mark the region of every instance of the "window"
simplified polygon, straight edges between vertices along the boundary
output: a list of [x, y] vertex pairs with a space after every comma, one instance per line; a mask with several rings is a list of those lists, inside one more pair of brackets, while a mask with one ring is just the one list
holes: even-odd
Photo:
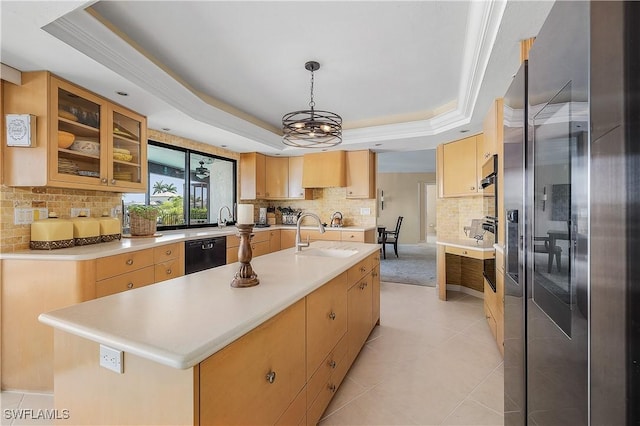
[[[123, 206], [125, 210], [129, 204], [150, 204], [159, 206], [158, 229], [172, 229], [202, 226], [211, 226], [217, 223], [218, 211], [226, 205], [232, 212], [236, 201], [236, 161], [204, 153], [171, 146], [149, 140], [148, 149], [148, 178], [149, 186], [147, 194], [123, 194]], [[128, 222], [125, 213], [125, 228]], [[228, 217], [226, 210], [222, 217]]]

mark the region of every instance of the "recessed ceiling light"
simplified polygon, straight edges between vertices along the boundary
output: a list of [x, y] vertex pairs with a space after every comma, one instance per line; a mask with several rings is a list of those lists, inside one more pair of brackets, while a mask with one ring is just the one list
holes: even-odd
[[226, 145], [221, 145], [222, 148], [226, 148], [228, 146]]
[[323, 152], [328, 151], [328, 149], [322, 149]]
[[469, 131], [468, 129], [464, 129], [459, 131], [461, 132], [459, 133], [465, 133]]
[[278, 153], [275, 153], [275, 156], [279, 156], [282, 154]]
[[380, 146], [383, 144], [381, 143], [376, 143], [375, 146]]
[[116, 93], [121, 96], [128, 96], [128, 93], [123, 91], [117, 91]]
[[165, 127], [161, 129], [164, 131], [169, 131], [172, 129]]

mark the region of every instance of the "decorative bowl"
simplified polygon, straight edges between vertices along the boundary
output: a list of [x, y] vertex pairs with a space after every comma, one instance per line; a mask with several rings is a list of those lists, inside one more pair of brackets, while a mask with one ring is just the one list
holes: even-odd
[[87, 139], [76, 139], [70, 147], [69, 149], [89, 155], [98, 156], [100, 155], [100, 143], [96, 141]]
[[59, 148], [63, 148], [64, 149], [69, 148], [73, 143], [75, 139], [75, 135], [71, 133], [63, 131], [58, 131], [58, 144]]

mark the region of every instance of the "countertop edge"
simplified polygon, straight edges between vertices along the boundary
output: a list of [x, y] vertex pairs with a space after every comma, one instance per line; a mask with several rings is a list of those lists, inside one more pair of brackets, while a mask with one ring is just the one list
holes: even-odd
[[[164, 231], [158, 231], [163, 236], [146, 238], [123, 238], [115, 241], [55, 250], [24, 250], [6, 253], [0, 253], [0, 260], [41, 260], [64, 261], [74, 261], [93, 260], [104, 257], [157, 247], [161, 245], [200, 239], [220, 237], [224, 237], [238, 234], [234, 225], [221, 228], [199, 228]], [[326, 232], [343, 231], [349, 231], [364, 232], [376, 229], [376, 226], [348, 226], [344, 227], [326, 227]], [[283, 225], [279, 224], [268, 227], [254, 228], [253, 233], [266, 232], [272, 230], [296, 230], [295, 226]], [[304, 225], [300, 229], [317, 229], [317, 226]]]
[[439, 240], [435, 243], [438, 245], [442, 245], [456, 247], [466, 249], [481, 251], [491, 251], [495, 250], [494, 245], [486, 246], [477, 245], [474, 239], [468, 242], [460, 240], [452, 241], [454, 240]]

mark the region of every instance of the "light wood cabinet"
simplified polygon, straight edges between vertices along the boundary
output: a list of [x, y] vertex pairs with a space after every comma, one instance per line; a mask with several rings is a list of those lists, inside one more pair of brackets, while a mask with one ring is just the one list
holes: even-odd
[[[281, 242], [281, 230], [272, 230], [268, 231], [254, 232], [250, 245], [252, 250], [252, 257], [256, 257], [276, 251], [280, 250]], [[234, 263], [238, 261], [238, 249], [240, 242], [240, 237], [233, 235], [226, 236], [226, 264]]]
[[[146, 118], [75, 85], [43, 71], [23, 73], [23, 85], [5, 85], [4, 113], [32, 114], [37, 116], [36, 146], [31, 148], [5, 147], [4, 164], [6, 184], [10, 186], [45, 186], [123, 192], [145, 192], [147, 185], [147, 157]], [[63, 133], [73, 138], [73, 144], [64, 143], [64, 139], [58, 137]]]
[[289, 199], [300, 199], [309, 200], [313, 198], [313, 191], [309, 188], [305, 188], [302, 186], [303, 168], [304, 159], [301, 155], [297, 157], [288, 157], [289, 167], [289, 184], [288, 193]]
[[96, 297], [101, 297], [146, 286], [154, 283], [155, 275], [155, 268], [153, 265], [123, 274], [101, 280], [96, 282]]
[[346, 187], [346, 155], [344, 151], [329, 151], [323, 152], [307, 154], [303, 155], [303, 176], [302, 187], [307, 188]]
[[184, 243], [180, 242], [161, 246], [153, 249], [155, 270], [154, 279], [155, 283], [159, 282], [184, 275]]
[[240, 153], [240, 200], [250, 200], [261, 199], [265, 197], [266, 189], [266, 159], [264, 155], [254, 152], [250, 153]]
[[493, 155], [498, 153], [498, 143], [502, 141], [503, 137], [503, 98], [497, 98], [492, 104], [483, 122], [483, 136], [482, 143], [478, 152], [482, 165]]
[[350, 362], [354, 361], [360, 351], [372, 329], [372, 317], [373, 301], [372, 297], [373, 291], [372, 278], [370, 274], [366, 276], [358, 281], [349, 289], [347, 294], [348, 302], [348, 346], [348, 355]]
[[282, 229], [281, 232], [281, 240], [280, 249], [283, 250], [289, 248], [291, 248], [295, 246], [295, 240], [296, 230], [290, 229]]
[[479, 177], [480, 172], [478, 166], [477, 146], [478, 140], [482, 140], [482, 136], [471, 136], [471, 137], [437, 146], [437, 178], [440, 197], [457, 197], [474, 195], [478, 195]]
[[287, 157], [279, 157], [265, 156], [265, 199], [285, 199], [289, 198], [289, 161]]
[[376, 265], [371, 272], [372, 292], [372, 328], [380, 323], [380, 274], [379, 255], [376, 257], [374, 257], [374, 264]]
[[485, 314], [488, 324], [502, 355], [504, 355], [504, 265], [504, 258], [502, 252], [496, 251], [496, 288], [495, 293], [485, 278], [484, 283], [484, 306]]
[[308, 379], [317, 370], [321, 362], [332, 350], [347, 330], [347, 274], [343, 273], [312, 293], [306, 298], [307, 308], [306, 328], [307, 338], [307, 361], [306, 370]]
[[368, 150], [361, 150], [359, 151], [346, 151], [346, 172], [347, 176], [346, 183], [346, 198], [351, 199], [370, 199], [376, 197], [376, 154]]
[[305, 385], [305, 301], [301, 300], [295, 304], [200, 363], [200, 424], [208, 425], [253, 424], [275, 424]]

